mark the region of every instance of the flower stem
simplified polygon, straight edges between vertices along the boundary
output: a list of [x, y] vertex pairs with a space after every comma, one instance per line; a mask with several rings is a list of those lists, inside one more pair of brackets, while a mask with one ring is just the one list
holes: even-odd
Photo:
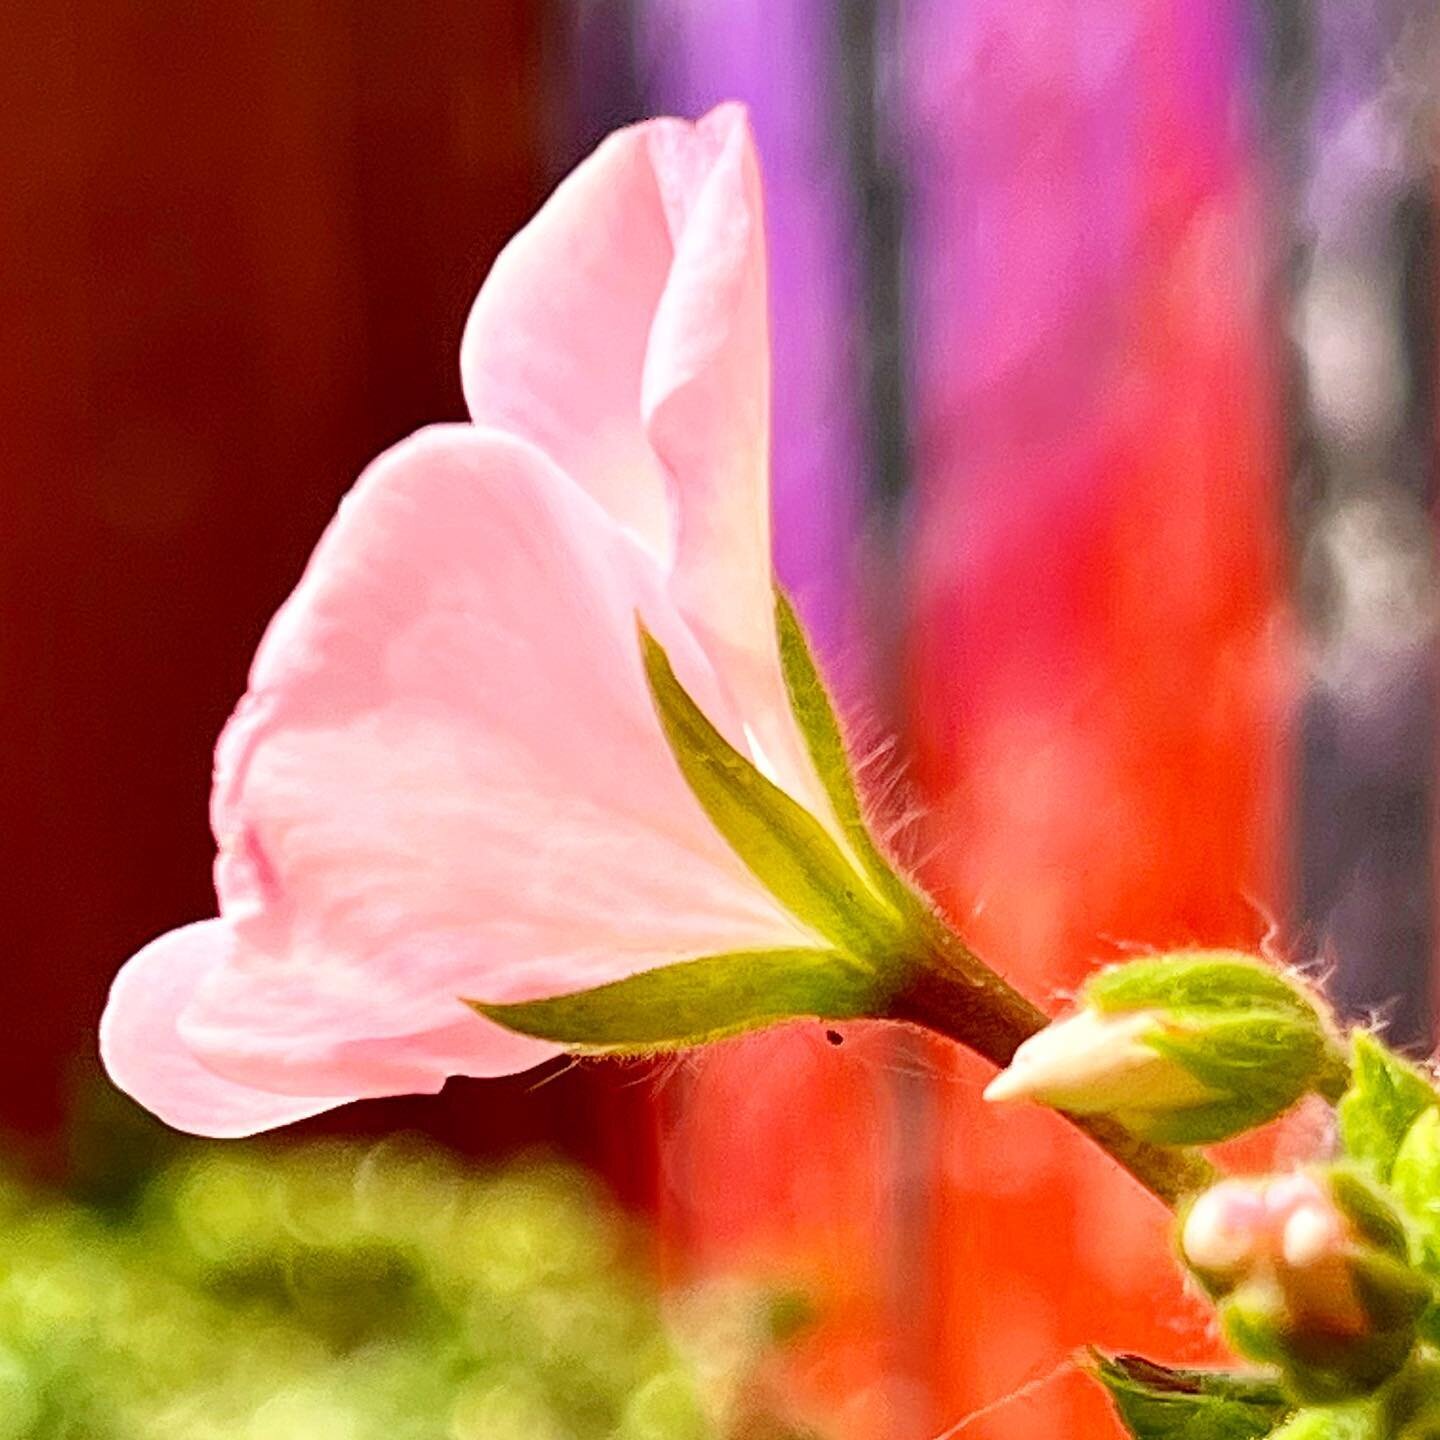
[[[888, 1004], [888, 1018], [920, 1025], [956, 1041], [1003, 1069], [1021, 1043], [1050, 1023], [1048, 1016], [982, 961], [959, 936], [933, 916], [925, 916], [922, 954]], [[1112, 1119], [1096, 1116], [1081, 1116], [1060, 1112], [1164, 1203], [1173, 1207], [1185, 1197], [1208, 1187], [1217, 1176], [1212, 1166], [1196, 1149], [1160, 1147], [1139, 1139]]]

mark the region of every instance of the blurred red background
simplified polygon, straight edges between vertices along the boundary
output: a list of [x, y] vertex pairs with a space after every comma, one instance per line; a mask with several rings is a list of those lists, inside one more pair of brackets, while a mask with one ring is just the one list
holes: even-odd
[[[6, 961], [0, 973], [0, 1123], [56, 1165], [75, 1086], [95, 1082], [95, 1025], [117, 960], [178, 920], [213, 913], [205, 798], [214, 737], [242, 688], [251, 652], [340, 497], [369, 457], [424, 422], [463, 414], [455, 357], [469, 302], [500, 246], [534, 211], [546, 191], [543, 8], [519, 1], [409, 7], [279, 3], [222, 8], [149, 1], [6, 7], [0, 22], [0, 70], [8, 102], [0, 116], [0, 246], [7, 272], [0, 299], [9, 377], [0, 394], [4, 450], [0, 745], [6, 755]], [[481, 1152], [532, 1140], [560, 1141], [607, 1165], [622, 1190], [649, 1186], [647, 1105], [642, 1092], [599, 1070], [535, 1089], [533, 1079], [453, 1090], [432, 1104], [380, 1103], [331, 1122], [362, 1129], [418, 1124]], [[634, 1123], [596, 1123], [618, 1105]]]

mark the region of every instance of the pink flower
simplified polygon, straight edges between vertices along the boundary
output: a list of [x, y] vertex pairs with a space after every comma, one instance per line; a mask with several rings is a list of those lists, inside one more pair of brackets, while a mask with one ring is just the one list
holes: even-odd
[[347, 498], [255, 656], [248, 690], [219, 741], [211, 805], [220, 916], [167, 933], [140, 951], [117, 976], [101, 1029], [102, 1056], [115, 1082], [175, 1127], [209, 1135], [249, 1134], [362, 1097], [438, 1090], [449, 1074], [494, 1075], [525, 1069], [556, 1050], [481, 1019], [460, 998], [525, 999], [576, 990], [705, 953], [821, 944], [759, 884], [712, 826], [675, 764], [647, 691], [636, 634], [637, 613], [666, 649], [682, 683], [728, 740], [836, 833], [836, 825], [787, 703], [775, 639], [768, 508], [769, 363], [761, 202], [756, 156], [743, 110], [727, 105], [694, 124], [666, 118], [615, 133], [564, 182], [496, 262], [469, 319], [460, 360], [472, 424], [427, 428], [377, 459]]

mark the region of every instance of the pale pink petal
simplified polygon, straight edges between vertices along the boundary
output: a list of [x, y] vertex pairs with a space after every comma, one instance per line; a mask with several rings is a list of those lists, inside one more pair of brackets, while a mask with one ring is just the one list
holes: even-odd
[[[357, 1036], [339, 1006], [308, 1034], [302, 1051], [293, 1047], [277, 1066], [271, 1037], [264, 1033], [245, 1045], [243, 1058], [230, 1066], [225, 1073], [259, 1077], [271, 1090], [286, 1093], [307, 1091], [353, 1099], [438, 1092], [450, 1075], [492, 1077], [524, 1071], [563, 1052], [558, 1046], [516, 1034], [481, 1018], [466, 1006], [457, 1003], [446, 1006], [447, 1018], [431, 1028], [405, 1033]], [[227, 965], [209, 983], [206, 1008], [186, 1007], [177, 1026], [181, 1041], [199, 1055], [208, 1056], [216, 1031], [208, 1011], [219, 1007], [227, 1016], [227, 1027], [250, 1011], [257, 976], [271, 977], [265, 1004], [272, 1009], [287, 1006], [295, 999], [298, 1014], [317, 1002], [311, 983], [302, 983], [297, 1000], [290, 977], [300, 965], [317, 960], [313, 950], [299, 949], [279, 956], [258, 954], [240, 936], [263, 930], [264, 926], [230, 927], [235, 940]], [[222, 1049], [219, 1058], [223, 1069], [227, 1052]]]
[[649, 133], [651, 154], [675, 249], [669, 275], [653, 322], [642, 381], [642, 407], [653, 448], [674, 480], [678, 523], [671, 589], [777, 780], [824, 819], [831, 815], [789, 708], [779, 662], [775, 628], [769, 490], [771, 380], [764, 223], [758, 158], [743, 107], [721, 106], [693, 126], [677, 121], [656, 121]]
[[446, 1065], [475, 1074], [522, 1068], [549, 1053], [472, 1018], [458, 997], [505, 1000], [582, 988], [688, 955], [814, 941], [751, 877], [698, 807], [663, 739], [642, 674], [635, 624], [637, 610], [661, 640], [697, 701], [741, 745], [745, 739], [702, 653], [673, 607], [652, 554], [528, 443], [468, 427], [440, 427], [417, 435], [377, 461], [343, 505], [296, 593], [273, 622], [252, 669], [251, 692], [220, 742], [213, 807], [222, 909], [242, 941], [229, 963], [207, 978], [181, 1021], [182, 1033], [215, 1069], [272, 1089], [325, 1093], [368, 1085], [366, 1066], [394, 1058], [393, 1040], [440, 1047]]
[[667, 478], [644, 433], [640, 410], [641, 377], [651, 322], [669, 271], [672, 246], [649, 152], [648, 125], [617, 131], [563, 181], [532, 222], [515, 237], [497, 259], [473, 306], [462, 343], [461, 368], [467, 402], [474, 421], [530, 438], [660, 556], [671, 553], [674, 524]]
[[723, 105], [697, 123], [663, 118], [616, 133], [570, 175], [497, 261], [473, 308], [462, 347], [462, 378], [473, 418], [530, 438], [672, 568], [672, 592], [777, 781], [825, 818], [829, 811], [785, 701], [774, 632], [769, 507], [770, 383], [763, 217], [757, 157], [744, 109]]
[[119, 1087], [171, 1126], [191, 1133], [220, 1138], [249, 1135], [329, 1110], [352, 1096], [308, 1097], [270, 1093], [226, 1079], [205, 1068], [176, 1034], [176, 1019], [198, 984], [226, 959], [232, 941], [224, 922], [213, 920], [192, 924], [161, 936], [136, 954], [116, 976], [101, 1024], [99, 1048], [108, 1073]]

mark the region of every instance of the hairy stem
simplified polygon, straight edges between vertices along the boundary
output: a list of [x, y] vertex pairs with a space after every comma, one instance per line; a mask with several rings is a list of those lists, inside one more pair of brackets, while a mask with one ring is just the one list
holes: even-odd
[[[926, 916], [924, 954], [889, 1002], [887, 1017], [923, 1026], [965, 1046], [999, 1067], [1008, 1065], [1020, 1043], [1049, 1024], [1049, 1017], [984, 963], [961, 939], [937, 919]], [[1169, 1207], [1212, 1184], [1217, 1175], [1210, 1163], [1195, 1149], [1160, 1147], [1141, 1140], [1117, 1123], [1104, 1117], [1064, 1114], [1066, 1118]]]

